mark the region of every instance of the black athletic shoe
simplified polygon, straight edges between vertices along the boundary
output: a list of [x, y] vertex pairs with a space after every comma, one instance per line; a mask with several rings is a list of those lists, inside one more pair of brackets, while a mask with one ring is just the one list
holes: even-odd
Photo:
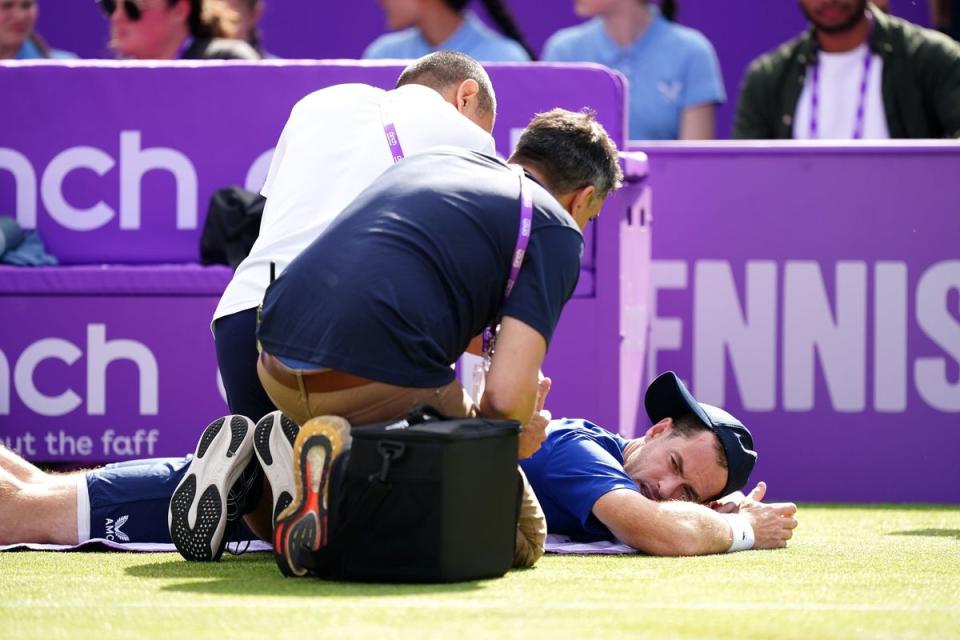
[[304, 548], [316, 551], [327, 543], [329, 478], [333, 462], [350, 444], [350, 425], [345, 419], [335, 416], [323, 416], [309, 420], [301, 428], [293, 446], [293, 476], [295, 483], [294, 501], [277, 517], [274, 532], [274, 552], [278, 567], [285, 576], [304, 576], [308, 570], [298, 562], [297, 552]]
[[273, 500], [272, 522], [276, 522], [277, 516], [291, 504], [295, 490], [293, 466], [293, 446], [300, 428], [295, 422], [277, 410], [263, 417], [256, 425], [254, 439], [254, 451], [260, 466], [271, 487]]
[[247, 493], [257, 481], [256, 470], [252, 468], [254, 423], [244, 416], [232, 415], [214, 421], [204, 430], [189, 468], [172, 496], [168, 512], [168, 525], [171, 538], [182, 557], [192, 561], [212, 561], [220, 558], [234, 523], [239, 520]]

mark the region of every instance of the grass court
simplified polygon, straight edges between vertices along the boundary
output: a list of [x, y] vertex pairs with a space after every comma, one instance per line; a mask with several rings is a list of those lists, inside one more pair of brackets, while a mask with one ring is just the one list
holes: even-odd
[[0, 554], [0, 638], [6, 640], [62, 638], [108, 640], [131, 638], [183, 639], [298, 638], [460, 640], [499, 638], [739, 638], [960, 638], [960, 507], [800, 505], [800, 526], [789, 549], [692, 558], [656, 558], [641, 556], [547, 556], [532, 570], [512, 572], [502, 579], [445, 585], [374, 585], [283, 579], [268, 553], [226, 556], [217, 564], [188, 564], [175, 554], [13, 552]]

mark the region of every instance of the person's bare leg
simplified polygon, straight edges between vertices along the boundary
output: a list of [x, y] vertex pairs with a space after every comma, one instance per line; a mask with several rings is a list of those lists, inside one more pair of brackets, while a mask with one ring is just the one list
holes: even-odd
[[0, 468], [6, 471], [11, 475], [22, 482], [39, 484], [45, 482], [49, 475], [7, 447], [0, 445]]
[[64, 544], [77, 544], [77, 475], [51, 476], [42, 483], [36, 484], [21, 481], [10, 472], [0, 467], [0, 544], [31, 543]]

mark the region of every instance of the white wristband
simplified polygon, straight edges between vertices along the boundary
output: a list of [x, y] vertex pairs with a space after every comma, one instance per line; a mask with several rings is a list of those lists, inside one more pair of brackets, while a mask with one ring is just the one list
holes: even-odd
[[752, 549], [755, 542], [755, 536], [752, 527], [745, 516], [741, 514], [719, 514], [725, 519], [731, 528], [733, 541], [731, 545], [726, 552], [728, 553]]

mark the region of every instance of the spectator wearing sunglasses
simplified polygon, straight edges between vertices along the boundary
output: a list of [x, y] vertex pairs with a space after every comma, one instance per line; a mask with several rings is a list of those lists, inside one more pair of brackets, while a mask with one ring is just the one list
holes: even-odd
[[224, 59], [257, 60], [261, 57], [245, 42], [235, 39], [237, 16], [223, 0], [98, 0], [99, 5], [110, 20], [111, 33], [110, 46], [123, 58], [147, 60], [194, 59]]
[[41, 59], [45, 58], [64, 59], [77, 58], [74, 53], [50, 48], [46, 43], [34, 30], [38, 15], [37, 0], [0, 0], [0, 59]]

